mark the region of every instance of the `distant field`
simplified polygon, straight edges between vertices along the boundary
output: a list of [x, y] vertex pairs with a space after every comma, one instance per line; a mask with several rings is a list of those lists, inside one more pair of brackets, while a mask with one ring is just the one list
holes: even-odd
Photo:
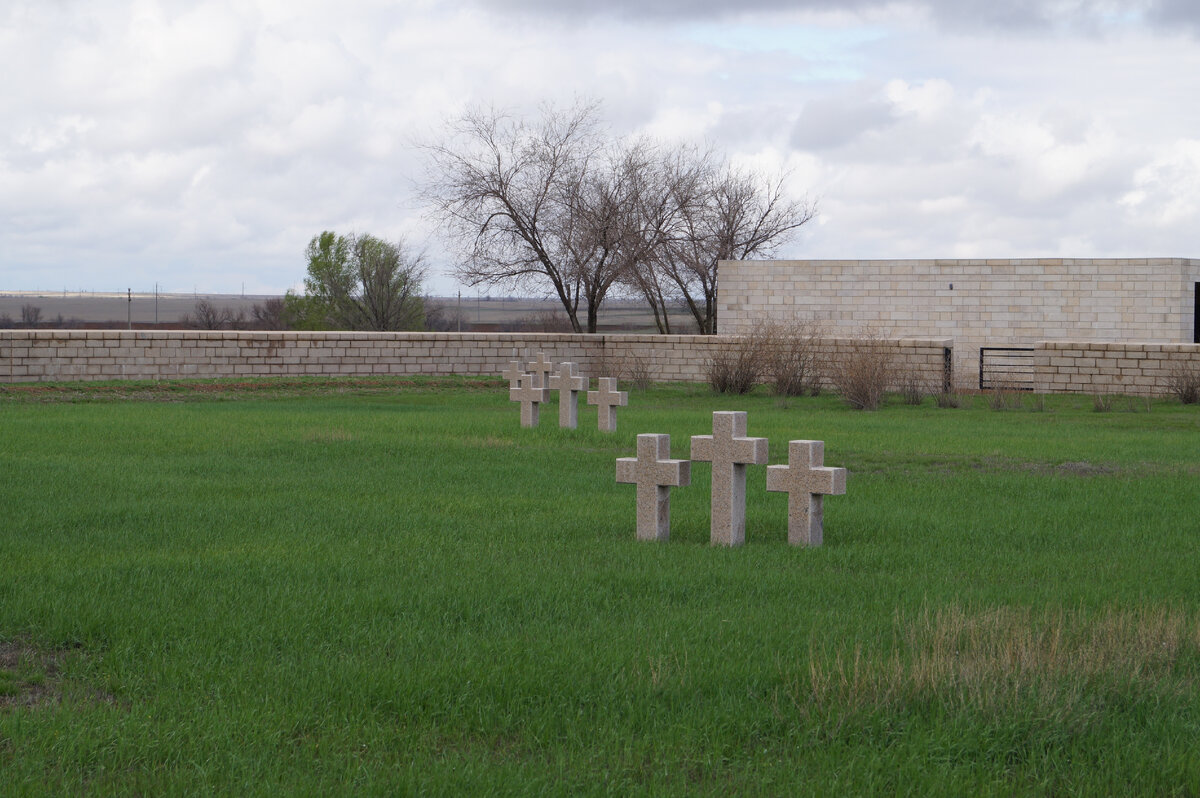
[[[23, 306], [30, 305], [40, 308], [42, 323], [54, 322], [60, 315], [65, 323], [76, 321], [88, 323], [125, 322], [130, 319], [136, 324], [173, 324], [194, 311], [197, 301], [206, 300], [220, 308], [228, 307], [236, 313], [242, 310], [249, 319], [252, 306], [275, 297], [263, 295], [160, 294], [157, 298], [152, 294], [133, 294], [132, 301], [124, 294], [60, 292], [0, 292], [0, 318], [21, 319]], [[439, 297], [432, 300], [452, 314], [460, 309], [465, 326], [491, 330], [507, 327], [522, 321], [541, 322], [554, 313], [566, 318], [557, 300], [529, 298], [475, 298]], [[613, 301], [607, 303], [601, 308], [600, 323], [605, 329], [635, 332], [656, 332], [653, 318], [642, 302]], [[696, 330], [689, 314], [672, 314], [673, 332], [689, 333]]]
[[[537, 429], [521, 429], [501, 379], [277, 380], [0, 387], [0, 793], [118, 795], [1197, 795], [1200, 791], [1200, 410], [1168, 401], [1130, 403], [1117, 412], [1094, 412], [1090, 397], [1057, 396], [999, 413], [975, 396], [960, 410], [892, 403], [867, 415], [828, 395], [783, 402], [761, 392], [731, 400], [694, 385], [664, 385], [632, 394], [614, 435], [596, 432], [594, 411], [581, 410], [580, 430], [558, 430], [552, 403]], [[772, 462], [781, 462], [789, 438], [825, 439], [827, 464], [849, 468], [848, 493], [825, 500], [825, 546], [807, 550], [786, 545], [786, 495], [765, 492], [763, 466], [749, 468], [746, 547], [733, 550], [709, 547], [709, 464], [694, 463], [692, 486], [672, 491], [670, 543], [635, 541], [635, 487], [614, 482], [615, 458], [633, 455], [637, 432], [670, 433], [674, 457], [688, 457], [688, 436], [710, 433], [713, 410], [748, 410], [750, 435], [769, 437]]]

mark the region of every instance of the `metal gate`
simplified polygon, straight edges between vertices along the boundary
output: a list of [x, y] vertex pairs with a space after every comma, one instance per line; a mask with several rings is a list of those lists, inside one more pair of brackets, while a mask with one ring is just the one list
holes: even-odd
[[980, 349], [979, 382], [979, 389], [1034, 390], [1034, 347], [985, 347]]

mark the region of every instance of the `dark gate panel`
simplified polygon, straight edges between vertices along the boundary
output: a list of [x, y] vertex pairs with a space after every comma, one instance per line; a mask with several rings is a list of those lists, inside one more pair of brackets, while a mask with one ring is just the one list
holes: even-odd
[[1000, 388], [1014, 390], [1034, 390], [1034, 347], [985, 347], [980, 349], [979, 386], [981, 390]]

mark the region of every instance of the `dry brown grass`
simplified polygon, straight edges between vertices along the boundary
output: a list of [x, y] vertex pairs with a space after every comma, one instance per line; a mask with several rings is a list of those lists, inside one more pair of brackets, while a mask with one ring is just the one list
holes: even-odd
[[1200, 621], [1184, 612], [1167, 608], [1111, 609], [1095, 614], [1057, 610], [1036, 613], [1028, 609], [1002, 607], [973, 612], [952, 605], [908, 619], [896, 618], [892, 653], [883, 655], [865, 653], [861, 646], [825, 652], [813, 645], [806, 668], [780, 669], [785, 682], [776, 699], [806, 714], [825, 708], [850, 713], [895, 709], [899, 705], [935, 702], [954, 708], [969, 707], [986, 711], [1004, 711], [1029, 702], [1045, 711], [1079, 711], [1091, 685], [1101, 682], [1117, 687], [1130, 686], [1173, 692], [1193, 689], [1200, 646]]

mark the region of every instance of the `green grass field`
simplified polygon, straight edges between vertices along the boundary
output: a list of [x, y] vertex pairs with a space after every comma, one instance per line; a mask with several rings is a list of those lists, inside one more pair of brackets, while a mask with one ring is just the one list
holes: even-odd
[[[1200, 408], [1165, 401], [1094, 412], [1090, 397], [1049, 397], [1039, 411], [901, 405], [863, 414], [834, 398], [715, 397], [703, 386], [667, 385], [632, 394], [613, 436], [596, 432], [594, 409], [581, 409], [581, 430], [559, 431], [553, 402], [538, 429], [523, 430], [499, 380], [360, 380], [0, 389], [0, 794], [234, 794], [1113, 794], [1200, 794]], [[664, 545], [634, 541], [635, 487], [614, 482], [615, 458], [633, 455], [637, 432], [671, 433], [673, 457], [687, 457], [689, 435], [710, 433], [712, 410], [748, 410], [750, 435], [770, 437], [771, 463], [784, 462], [789, 438], [824, 439], [827, 465], [849, 468], [848, 494], [825, 499], [825, 546], [807, 550], [786, 545], [786, 495], [764, 492], [765, 468], [750, 467], [746, 546], [730, 550], [708, 546], [708, 463], [693, 463], [693, 485], [672, 491], [672, 540]]]

